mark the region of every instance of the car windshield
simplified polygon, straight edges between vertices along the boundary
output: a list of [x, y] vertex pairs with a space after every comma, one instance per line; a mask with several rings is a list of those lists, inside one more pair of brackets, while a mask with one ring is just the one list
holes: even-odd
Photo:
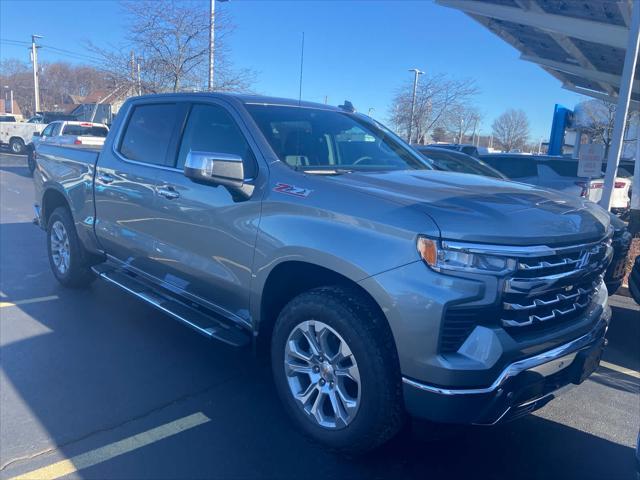
[[374, 171], [432, 169], [429, 163], [408, 148], [393, 134], [381, 125], [346, 112], [303, 107], [262, 105], [249, 104], [247, 108], [280, 160], [295, 169], [315, 173], [351, 171]]
[[501, 174], [480, 160], [461, 154], [454, 155], [447, 151], [438, 152], [433, 149], [425, 149], [420, 151], [431, 160], [435, 168], [441, 170], [480, 175], [498, 178], [504, 178]]

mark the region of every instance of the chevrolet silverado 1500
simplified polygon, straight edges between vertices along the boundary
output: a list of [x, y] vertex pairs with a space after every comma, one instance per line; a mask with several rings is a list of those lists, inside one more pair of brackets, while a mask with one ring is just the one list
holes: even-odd
[[491, 424], [516, 418], [546, 404], [562, 387], [580, 383], [598, 367], [610, 316], [602, 275], [610, 260], [612, 231], [608, 213], [593, 203], [540, 188], [492, 178], [433, 170], [427, 160], [378, 122], [353, 111], [347, 101], [341, 108], [276, 98], [222, 94], [174, 94], [131, 98], [122, 108], [101, 151], [41, 144], [35, 153], [36, 216], [46, 233], [51, 271], [64, 286], [83, 287], [99, 276], [206, 336], [237, 346], [252, 345], [257, 352], [269, 352], [275, 386], [291, 419], [313, 439], [337, 449], [362, 452], [383, 443], [398, 431], [407, 414], [441, 422]]

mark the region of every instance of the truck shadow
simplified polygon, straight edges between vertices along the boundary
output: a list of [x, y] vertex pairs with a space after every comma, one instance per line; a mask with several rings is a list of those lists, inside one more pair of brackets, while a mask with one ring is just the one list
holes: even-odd
[[[0, 225], [1, 270], [0, 289], [10, 302], [30, 297], [55, 296], [53, 300], [2, 308], [1, 352], [3, 373], [1, 421], [3, 426], [2, 464], [54, 447], [67, 457], [77, 454], [81, 440], [141, 418], [153, 419], [154, 412], [184, 409], [204, 412], [212, 421], [198, 429], [141, 449], [146, 460], [135, 461], [135, 453], [128, 454], [129, 460], [118, 458], [81, 472], [78, 476], [146, 478], [174, 477], [227, 478], [496, 478], [632, 478], [634, 466], [632, 449], [540, 417], [530, 416], [513, 423], [491, 428], [439, 428], [434, 436], [434, 426], [415, 422], [388, 445], [364, 457], [348, 457], [331, 453], [302, 437], [286, 418], [272, 385], [267, 361], [251, 357], [250, 352], [212, 343], [109, 285], [97, 282], [87, 289], [75, 291], [60, 289], [47, 269], [43, 235], [26, 222]], [[25, 464], [16, 460], [10, 468]]]
[[0, 165], [0, 171], [3, 171], [27, 178], [31, 178], [33, 174], [31, 174], [26, 166], [10, 165], [11, 166], [4, 165]]

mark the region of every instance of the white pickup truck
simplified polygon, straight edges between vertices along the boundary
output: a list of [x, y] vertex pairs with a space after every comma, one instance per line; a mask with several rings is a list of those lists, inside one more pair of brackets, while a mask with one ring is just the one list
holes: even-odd
[[26, 152], [27, 146], [31, 141], [34, 132], [42, 132], [46, 126], [41, 116], [35, 116], [24, 122], [0, 122], [0, 145], [4, 144], [8, 145], [12, 153], [17, 154], [22, 154]]
[[58, 120], [50, 123], [40, 132], [34, 132], [27, 150], [28, 158], [28, 168], [32, 174], [35, 167], [34, 156], [35, 151], [41, 144], [62, 145], [79, 145], [87, 147], [102, 147], [109, 131], [108, 125], [90, 122]]

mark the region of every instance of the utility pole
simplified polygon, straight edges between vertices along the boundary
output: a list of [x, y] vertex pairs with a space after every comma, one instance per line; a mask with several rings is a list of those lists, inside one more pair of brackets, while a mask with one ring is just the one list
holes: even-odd
[[214, 49], [215, 33], [214, 35], [215, 22], [214, 18], [215, 12], [215, 0], [210, 0], [210, 12], [209, 35], [209, 61], [208, 84], [208, 91], [213, 91], [214, 87]]
[[418, 80], [418, 76], [425, 73], [416, 68], [413, 69], [409, 69], [410, 72], [414, 72], [414, 78], [412, 100], [411, 106], [410, 121], [408, 131], [408, 135], [407, 142], [411, 145], [412, 134], [412, 130], [414, 118], [416, 97]]
[[37, 49], [41, 47], [36, 45], [36, 39], [42, 38], [42, 36], [32, 34], [31, 55], [33, 70], [34, 94], [34, 114], [36, 114], [40, 109], [39, 81], [38, 76]]
[[[608, 153], [607, 164], [602, 196], [599, 202], [600, 206], [608, 210], [610, 209], [612, 196], [622, 149], [628, 110], [630, 102], [637, 61], [638, 52], [640, 48], [640, 6], [639, 2], [633, 2], [627, 47], [620, 82], [619, 92], [611, 143]], [[638, 193], [634, 190], [631, 195]], [[636, 170], [635, 176], [639, 175]]]
[[141, 81], [140, 64], [141, 63], [137, 62], [137, 89], [139, 97], [141, 94], [142, 96]]

